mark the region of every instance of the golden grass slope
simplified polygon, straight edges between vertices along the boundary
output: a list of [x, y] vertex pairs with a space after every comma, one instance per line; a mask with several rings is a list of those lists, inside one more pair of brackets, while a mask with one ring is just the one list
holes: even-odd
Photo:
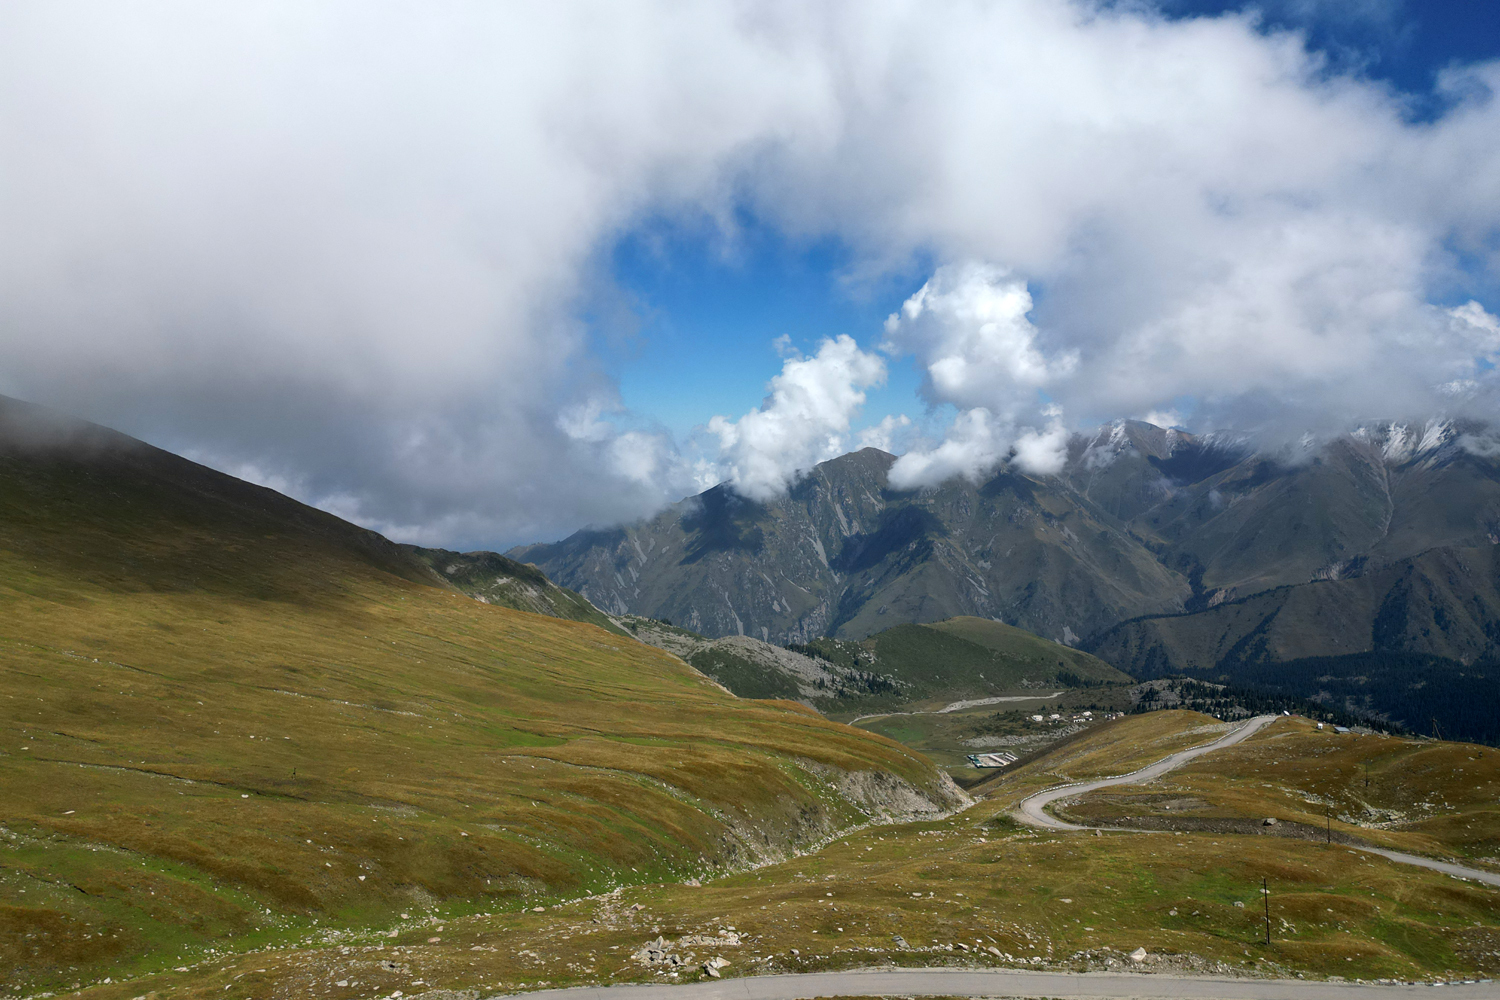
[[898, 745], [778, 704], [737, 700], [671, 656], [592, 626], [483, 605], [428, 583], [380, 536], [99, 429], [72, 426], [10, 438], [0, 450], [0, 984], [25, 992], [61, 989], [194, 961], [206, 954], [303, 939], [313, 928], [383, 926], [402, 912], [453, 913], [516, 909], [634, 881], [676, 879], [787, 853], [868, 818], [951, 807], [958, 796], [928, 763]]
[[[1500, 973], [1500, 923], [1494, 889], [1306, 840], [1215, 833], [1073, 834], [1026, 829], [1009, 820], [1005, 795], [945, 819], [853, 831], [813, 854], [691, 886], [651, 883], [550, 908], [440, 920], [420, 913], [396, 924], [397, 936], [347, 935], [318, 947], [273, 949], [87, 992], [93, 1000], [328, 997], [333, 1000], [444, 989], [493, 993], [590, 982], [698, 980], [704, 976], [697, 964], [717, 955], [730, 961], [724, 976], [897, 964], [904, 966], [1028, 967], [1078, 971], [1114, 968], [1256, 976], [1364, 979], [1470, 979]], [[1083, 776], [1095, 772], [1110, 751], [1153, 742], [1169, 751], [1203, 738], [1191, 732], [1215, 720], [1183, 711], [1132, 717], [1072, 744], [1066, 761], [1040, 760], [1026, 768]], [[647, 965], [631, 956], [660, 934], [686, 964], [668, 968]], [[1261, 878], [1271, 886], [1272, 943], [1264, 944]], [[1150, 953], [1142, 967], [1125, 957], [1138, 946]]]
[[1319, 730], [1304, 718], [1283, 718], [1244, 743], [1198, 759], [1145, 788], [1123, 786], [1099, 790], [1065, 811], [1087, 822], [1166, 824], [1181, 829], [1228, 828], [1235, 819], [1263, 825], [1266, 818], [1277, 819], [1278, 832], [1361, 842], [1500, 871], [1500, 751], [1480, 745]]

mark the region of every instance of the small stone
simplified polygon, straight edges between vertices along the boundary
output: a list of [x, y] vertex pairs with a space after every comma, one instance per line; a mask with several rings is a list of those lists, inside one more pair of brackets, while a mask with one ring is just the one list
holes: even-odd
[[1237, 908], [1244, 908], [1245, 906], [1244, 901], [1235, 901], [1233, 905]]
[[1129, 954], [1129, 957], [1133, 963], [1141, 963], [1145, 961], [1148, 953], [1143, 947], [1139, 947]]
[[1263, 821], [1263, 825], [1268, 827], [1277, 825], [1278, 821], [1275, 817], [1268, 817]]

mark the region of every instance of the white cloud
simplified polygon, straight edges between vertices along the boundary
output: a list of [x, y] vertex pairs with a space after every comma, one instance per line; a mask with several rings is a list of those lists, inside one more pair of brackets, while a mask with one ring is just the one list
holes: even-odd
[[934, 448], [910, 451], [899, 457], [890, 470], [889, 479], [893, 487], [903, 490], [938, 484], [952, 478], [961, 477], [976, 481], [996, 467], [1010, 453], [1013, 431], [982, 406], [960, 412], [942, 442]]
[[909, 417], [904, 414], [898, 415], [887, 415], [877, 424], [864, 428], [857, 433], [858, 448], [874, 448], [891, 453], [903, 451], [905, 440], [912, 433], [913, 425]]
[[847, 451], [850, 425], [866, 398], [863, 389], [884, 383], [886, 368], [880, 356], [862, 351], [851, 337], [843, 335], [822, 342], [816, 355], [809, 358], [788, 356], [781, 373], [771, 380], [766, 401], [734, 422], [720, 415], [711, 418], [707, 429], [719, 439], [726, 478], [748, 497], [764, 500], [786, 489], [798, 473]]
[[1184, 426], [1185, 418], [1180, 412], [1174, 409], [1152, 410], [1145, 413], [1138, 418], [1142, 421], [1160, 427], [1170, 429]]
[[[1036, 475], [1060, 472], [1066, 457], [1067, 430], [1061, 419], [1061, 411], [1041, 397], [1040, 390], [1073, 374], [1080, 360], [1076, 350], [1045, 352], [1040, 332], [1027, 317], [1034, 305], [1025, 282], [996, 266], [971, 262], [942, 267], [885, 322], [887, 352], [913, 354], [927, 371], [923, 391], [933, 405], [953, 404], [961, 413], [937, 449], [917, 449], [901, 457], [891, 475], [905, 487], [934, 484], [954, 475], [976, 478], [1010, 456], [1017, 466]], [[1044, 430], [1018, 426], [1018, 416], [1026, 412], [1050, 419]]]
[[934, 399], [962, 406], [1004, 407], [1019, 396], [1068, 374], [1078, 365], [1076, 350], [1048, 358], [1038, 347], [1038, 331], [1028, 319], [1033, 303], [1026, 282], [993, 265], [971, 262], [941, 268], [885, 322], [887, 351], [914, 354], [927, 369], [929, 395]]
[[1484, 309], [1477, 301], [1471, 300], [1460, 306], [1447, 310], [1453, 330], [1476, 355], [1492, 362], [1500, 351], [1500, 318]]
[[1054, 420], [1043, 429], [1025, 428], [1015, 439], [1013, 463], [1022, 470], [1033, 475], [1054, 475], [1062, 471], [1066, 463], [1069, 432], [1062, 422], [1059, 411]]
[[[1495, 333], [1485, 304], [1448, 311], [1432, 304], [1455, 293], [1491, 306], [1500, 260], [1500, 62], [1450, 68], [1440, 82], [1452, 106], [1434, 121], [1412, 123], [1399, 93], [1328, 69], [1298, 35], [1260, 33], [1249, 16], [1166, 20], [1143, 5], [1030, 0], [933, 6], [911, 0], [847, 3], [351, 4], [58, 3], [0, 7], [0, 145], [8, 155], [0, 199], [0, 390], [55, 404], [282, 483], [389, 530], [465, 543], [521, 541], [641, 514], [715, 474], [715, 456], [689, 461], [641, 415], [624, 414], [579, 317], [609, 291], [603, 269], [612, 242], [643, 218], [717, 222], [730, 239], [740, 210], [796, 238], [830, 239], [852, 254], [849, 279], [901, 272], [917, 259], [944, 262], [887, 337], [925, 365], [927, 400], [965, 413], [946, 443], [900, 467], [961, 476], [1012, 454], [1046, 468], [1054, 402], [1078, 423], [1167, 408], [1192, 397], [1196, 420], [1296, 427], [1433, 410], [1493, 413]], [[723, 460], [750, 489], [768, 490], [849, 435], [836, 403], [808, 433], [772, 417], [776, 401], [728, 427]]]

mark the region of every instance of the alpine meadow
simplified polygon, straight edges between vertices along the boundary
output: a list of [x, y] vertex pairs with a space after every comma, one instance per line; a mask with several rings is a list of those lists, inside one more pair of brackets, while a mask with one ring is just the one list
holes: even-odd
[[0, 19], [0, 1000], [1002, 1000], [1390, 1000], [1421, 995], [1500, 1000], [1500, 5], [1449, 0], [532, 0], [351, 3], [347, 0], [4, 0]]

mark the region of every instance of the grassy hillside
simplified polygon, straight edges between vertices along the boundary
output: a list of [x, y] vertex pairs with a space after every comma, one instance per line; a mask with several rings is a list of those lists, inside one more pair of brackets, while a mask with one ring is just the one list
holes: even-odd
[[1088, 686], [1092, 683], [1116, 683], [1130, 680], [1128, 676], [1093, 655], [995, 620], [970, 617], [957, 617], [924, 626], [988, 650], [996, 661], [1003, 664], [1019, 681], [1034, 680], [1037, 674], [1045, 675], [1056, 665], [1055, 679], [1069, 686]]
[[[1285, 718], [1244, 744], [1199, 759], [1146, 790], [1123, 785], [1095, 792], [1064, 811], [1079, 821], [1154, 826], [1166, 829], [1292, 834], [1318, 840], [1357, 841], [1429, 856], [1460, 859], [1466, 864], [1500, 872], [1500, 753], [1474, 744], [1413, 740], [1367, 733], [1339, 734], [1300, 718]], [[1263, 826], [1267, 816], [1278, 819], [1275, 829]]]
[[738, 634], [713, 640], [658, 620], [626, 615], [618, 619], [624, 630], [640, 640], [677, 655], [740, 697], [794, 700], [824, 711], [836, 712], [876, 694], [897, 694], [898, 688], [890, 679], [864, 669], [854, 661], [835, 663], [821, 655], [808, 655], [805, 648], [790, 649]]
[[940, 708], [956, 700], [979, 699], [1017, 692], [1041, 696], [1056, 690], [1128, 683], [1131, 678], [1089, 654], [989, 619], [962, 617], [925, 625], [899, 625], [862, 641], [822, 638], [782, 648], [745, 635], [710, 639], [658, 620], [626, 615], [619, 619], [626, 631], [645, 642], [673, 652], [741, 697], [795, 699], [841, 719], [876, 711]]
[[1131, 678], [1094, 656], [993, 620], [960, 617], [925, 625], [898, 625], [862, 641], [817, 639], [796, 648], [823, 657], [843, 667], [856, 667], [889, 679], [893, 689], [846, 699], [839, 709], [869, 711], [907, 706], [935, 708], [950, 702], [1053, 689], [1128, 682]]
[[412, 546], [401, 547], [456, 589], [484, 603], [589, 623], [622, 635], [626, 633], [608, 617], [577, 593], [553, 584], [539, 568], [493, 552], [483, 551], [463, 553]]
[[[1491, 976], [1500, 969], [1500, 929], [1490, 888], [1298, 838], [1206, 831], [1090, 835], [1036, 831], [1016, 826], [1007, 811], [1028, 790], [1060, 779], [1115, 773], [1216, 736], [1217, 720], [1189, 712], [1158, 712], [1106, 725], [1006, 777], [992, 798], [948, 819], [855, 831], [811, 855], [691, 886], [650, 884], [535, 912], [402, 921], [395, 937], [348, 937], [333, 948], [275, 949], [89, 992], [91, 1000], [122, 1000], [148, 993], [162, 1000], [326, 995], [337, 1000], [433, 990], [476, 990], [481, 995], [579, 983], [695, 981], [705, 978], [699, 963], [722, 956], [725, 976], [880, 965], [1119, 970], [1313, 978], [1455, 980]], [[1478, 775], [1457, 747], [1424, 758], [1410, 774], [1388, 769], [1386, 780], [1403, 780], [1414, 803], [1453, 787], [1452, 769]], [[1280, 728], [1243, 745], [1247, 755], [1224, 774], [1244, 772], [1239, 788], [1275, 781], [1267, 766], [1289, 760]], [[659, 936], [683, 965], [650, 964], [636, 955]], [[1264, 945], [1260, 889], [1264, 877], [1271, 887], [1272, 945]], [[1331, 778], [1354, 759], [1313, 756], [1307, 762]], [[1140, 967], [1126, 956], [1139, 946], [1149, 953]]]
[[55, 991], [235, 952], [415, 918], [513, 910], [632, 882], [673, 880], [791, 851], [865, 818], [950, 806], [955, 796], [929, 764], [895, 744], [774, 703], [738, 701], [664, 653], [592, 626], [486, 605], [459, 595], [379, 535], [112, 433], [8, 402], [0, 407], [0, 917], [0, 967], [9, 988]]

